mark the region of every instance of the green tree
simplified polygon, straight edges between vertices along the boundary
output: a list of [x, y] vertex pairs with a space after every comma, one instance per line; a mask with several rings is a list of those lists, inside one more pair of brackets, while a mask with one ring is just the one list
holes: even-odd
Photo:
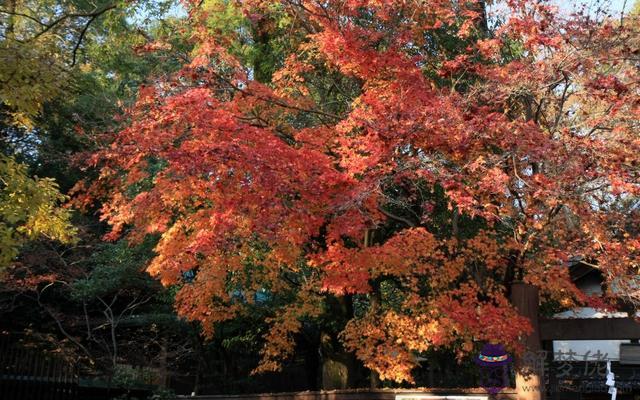
[[20, 247], [28, 241], [43, 236], [47, 238], [64, 242], [69, 242], [73, 239], [75, 230], [70, 223], [70, 211], [59, 205], [67, 198], [59, 192], [56, 184], [52, 179], [46, 178], [30, 177], [27, 173], [27, 166], [19, 163], [7, 156], [0, 156], [0, 270], [8, 265], [19, 252]]
[[[43, 236], [68, 241], [74, 232], [69, 220], [70, 212], [58, 206], [68, 199], [64, 194], [81, 177], [81, 171], [72, 164], [74, 155], [91, 148], [95, 143], [95, 137], [83, 134], [108, 130], [115, 123], [114, 119], [136, 94], [138, 86], [158, 75], [177, 69], [183, 62], [187, 33], [176, 34], [179, 16], [164, 17], [175, 3], [171, 1], [103, 2], [11, 0], [0, 6], [0, 24], [6, 28], [0, 38], [0, 142], [2, 146], [2, 196], [0, 203], [3, 243], [1, 265], [6, 266], [26, 241]], [[167, 43], [164, 48], [151, 51], [144, 48], [157, 42]]]

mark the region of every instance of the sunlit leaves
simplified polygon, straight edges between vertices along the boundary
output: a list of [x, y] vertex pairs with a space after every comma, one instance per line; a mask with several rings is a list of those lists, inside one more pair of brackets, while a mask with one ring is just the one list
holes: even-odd
[[18, 163], [9, 157], [1, 156], [0, 161], [0, 271], [8, 265], [18, 253], [21, 246], [28, 241], [42, 237], [63, 242], [69, 242], [74, 239], [75, 230], [70, 223], [70, 211], [60, 205], [67, 198], [59, 192], [56, 184], [52, 179], [33, 177], [28, 176], [26, 165]]
[[[571, 283], [566, 262], [575, 255], [595, 259], [609, 281], [623, 280], [637, 268], [637, 233], [619, 232], [631, 213], [611, 213], [612, 203], [639, 195], [637, 120], [638, 110], [637, 29], [596, 23], [577, 16], [562, 21], [546, 4], [512, 1], [510, 19], [489, 33], [474, 2], [454, 9], [449, 2], [254, 2], [209, 2], [192, 12], [198, 44], [194, 60], [175, 78], [143, 88], [137, 104], [126, 114], [130, 122], [91, 161], [102, 170], [88, 194], [105, 200], [101, 214], [114, 228], [108, 239], [124, 234], [137, 241], [152, 232], [162, 235], [148, 270], [167, 284], [182, 284], [177, 300], [180, 314], [203, 323], [205, 333], [212, 336], [215, 324], [240, 317], [256, 303], [250, 300], [259, 290], [287, 299], [270, 310], [260, 371], [274, 371], [294, 350], [294, 339], [304, 321], [318, 319], [328, 298], [354, 298], [359, 308], [342, 329], [341, 342], [384, 379], [410, 381], [417, 354], [433, 347], [452, 347], [460, 357], [481, 341], [499, 340], [515, 351], [530, 327], [507, 301], [511, 284], [521, 280], [541, 287], [543, 298], [568, 307], [589, 302]], [[252, 51], [269, 53], [268, 74], [241, 48], [266, 33]], [[276, 47], [268, 36], [287, 28], [286, 47]], [[184, 271], [196, 271], [194, 280], [183, 282]], [[362, 240], [369, 231], [377, 232], [376, 240]], [[211, 18], [205, 10], [218, 9], [222, 12]], [[232, 29], [215, 28], [226, 20]], [[150, 173], [150, 161], [162, 166]]]

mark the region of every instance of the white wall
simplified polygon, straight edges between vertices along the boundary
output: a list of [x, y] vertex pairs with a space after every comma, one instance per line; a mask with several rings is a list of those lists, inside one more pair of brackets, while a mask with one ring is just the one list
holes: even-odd
[[[554, 360], [567, 360], [569, 357], [567, 353], [572, 352], [577, 355], [573, 355], [574, 361], [585, 361], [585, 355], [587, 355], [587, 361], [607, 360], [618, 361], [620, 356], [619, 349], [621, 343], [629, 343], [629, 340], [583, 340], [579, 341], [553, 341], [554, 356]], [[601, 353], [597, 356], [598, 351]]]

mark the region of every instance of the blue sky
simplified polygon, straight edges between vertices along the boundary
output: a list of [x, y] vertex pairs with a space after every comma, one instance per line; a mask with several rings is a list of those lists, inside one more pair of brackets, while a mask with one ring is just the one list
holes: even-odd
[[[640, 0], [552, 0], [547, 0], [549, 3], [557, 5], [560, 13], [566, 15], [585, 8], [591, 15], [597, 15], [601, 19], [606, 16], [610, 16], [614, 18], [619, 18], [622, 11], [624, 10], [624, 16], [628, 15], [630, 11], [634, 8], [636, 1], [640, 2]], [[505, 1], [501, 0], [496, 0], [489, 8], [491, 16], [501, 15], [503, 18], [509, 14]]]
[[624, 0], [581, 0], [577, 1], [565, 0], [552, 0], [552, 2], [560, 6], [560, 9], [564, 11], [570, 11], [580, 7], [583, 4], [594, 8], [596, 4], [608, 5], [610, 9], [614, 15], [620, 15], [620, 12], [624, 9], [626, 15], [633, 6], [635, 0], [626, 0], [626, 5]]
[[[597, 3], [608, 7], [614, 15], [620, 15], [620, 12], [624, 10], [626, 15], [633, 7], [636, 0], [549, 0], [553, 3], [557, 4], [562, 11], [569, 12], [578, 8], [584, 5], [589, 6], [593, 9]], [[169, 13], [170, 15], [179, 16], [185, 16], [186, 14], [185, 10], [180, 2], [176, 1]]]

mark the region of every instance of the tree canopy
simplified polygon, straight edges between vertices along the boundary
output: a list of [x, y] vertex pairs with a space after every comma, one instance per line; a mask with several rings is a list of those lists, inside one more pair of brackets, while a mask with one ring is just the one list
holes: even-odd
[[[199, 322], [210, 337], [220, 323], [244, 317], [267, 299], [278, 299], [264, 317], [269, 326], [258, 371], [273, 371], [295, 351], [295, 340], [305, 324], [332, 313], [334, 301], [345, 305], [346, 323], [335, 332], [343, 346], [383, 379], [411, 381], [418, 353], [441, 347], [454, 348], [460, 356], [472, 350], [475, 342], [499, 340], [515, 349], [529, 326], [508, 301], [511, 284], [520, 280], [539, 287], [544, 299], [565, 307], [580, 305], [614, 306], [618, 298], [637, 303], [638, 250], [637, 207], [617, 207], [638, 198], [639, 110], [638, 25], [633, 16], [624, 21], [594, 18], [586, 13], [563, 16], [548, 4], [525, 0], [510, 1], [487, 12], [484, 1], [260, 1], [211, 1], [189, 4], [195, 49], [180, 72], [145, 84], [117, 130], [88, 162], [100, 175], [77, 186], [79, 205], [102, 201], [101, 215], [112, 227], [107, 240], [124, 235], [134, 243], [153, 233], [161, 236], [147, 270], [165, 284], [179, 287], [175, 302], [179, 315]], [[608, 285], [606, 301], [587, 298], [570, 280], [566, 263], [578, 257], [601, 271]]]

